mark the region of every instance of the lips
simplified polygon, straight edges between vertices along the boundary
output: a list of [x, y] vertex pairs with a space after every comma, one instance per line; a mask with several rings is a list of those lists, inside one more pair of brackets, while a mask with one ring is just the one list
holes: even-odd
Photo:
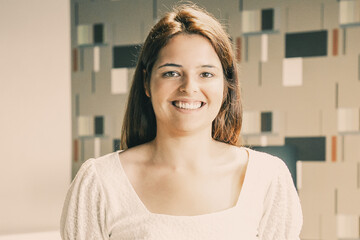
[[172, 105], [173, 105], [178, 108], [188, 110], [195, 110], [200, 108], [206, 103], [199, 101], [172, 101]]

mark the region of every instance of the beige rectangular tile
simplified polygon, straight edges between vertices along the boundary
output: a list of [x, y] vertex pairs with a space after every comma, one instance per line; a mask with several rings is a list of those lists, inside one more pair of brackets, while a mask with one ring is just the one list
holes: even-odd
[[260, 134], [261, 130], [261, 115], [259, 111], [244, 111], [243, 114], [243, 118], [242, 133], [243, 135], [254, 134]]
[[242, 11], [242, 32], [245, 33], [256, 32], [260, 32], [261, 30], [261, 11], [259, 10], [244, 10], [246, 11]]
[[77, 130], [78, 136], [90, 136], [94, 134], [94, 117], [92, 116], [79, 116], [77, 119], [77, 126], [78, 132]]
[[326, 212], [328, 213], [321, 213], [320, 218], [321, 225], [320, 228], [320, 239], [333, 240], [338, 240], [337, 236], [336, 238], [337, 232], [336, 226], [337, 228], [336, 216], [335, 214], [331, 212]]
[[77, 41], [78, 45], [82, 45], [91, 44], [93, 43], [93, 26], [91, 25], [78, 25], [77, 28]]
[[338, 213], [347, 215], [351, 214], [355, 214], [360, 215], [360, 189], [348, 187], [338, 188]]
[[344, 157], [344, 161], [346, 162], [350, 162], [359, 163], [360, 161], [360, 134], [349, 134], [343, 136], [344, 140], [343, 147], [345, 148], [343, 149], [344, 153], [343, 155]]
[[340, 1], [339, 2], [339, 23], [341, 24], [345, 24], [354, 23], [360, 21], [359, 17], [359, 13], [358, 13], [360, 9], [358, 9], [357, 2], [359, 1], [355, 0], [342, 0]]
[[126, 68], [115, 68], [111, 69], [111, 93], [114, 94], [126, 94], [128, 91], [128, 69]]
[[340, 239], [358, 239], [359, 237], [359, 215], [355, 214], [348, 214], [346, 215], [341, 214], [337, 215], [337, 237]]
[[360, 112], [359, 108], [338, 108], [337, 113], [337, 128], [339, 132], [358, 132], [360, 127], [360, 119], [359, 121]]
[[282, 77], [283, 81], [283, 86], [288, 87], [297, 87], [302, 85], [303, 83], [303, 59], [301, 58], [285, 58], [283, 61], [283, 73]]
[[315, 191], [319, 191], [324, 188], [334, 189], [337, 188], [341, 189], [346, 188], [355, 189], [357, 186], [357, 167], [356, 163], [351, 163], [339, 162], [335, 163], [329, 162], [302, 162], [302, 189], [311, 189]]

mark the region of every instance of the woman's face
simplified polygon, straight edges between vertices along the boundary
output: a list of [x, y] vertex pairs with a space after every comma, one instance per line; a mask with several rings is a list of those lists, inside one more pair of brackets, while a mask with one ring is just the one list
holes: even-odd
[[172, 38], [165, 47], [161, 49], [152, 71], [150, 82], [150, 91], [146, 91], [151, 98], [152, 103], [156, 118], [158, 129], [165, 128], [180, 135], [202, 130], [207, 130], [211, 131], [212, 122], [218, 114], [223, 100], [224, 84], [224, 78], [222, 66], [220, 60], [208, 39], [199, 35], [180, 34]]

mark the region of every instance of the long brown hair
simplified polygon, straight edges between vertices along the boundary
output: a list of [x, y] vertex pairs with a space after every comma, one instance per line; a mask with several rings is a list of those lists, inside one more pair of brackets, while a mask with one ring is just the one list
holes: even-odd
[[212, 123], [212, 137], [216, 140], [234, 145], [240, 145], [240, 133], [242, 122], [242, 108], [238, 75], [238, 71], [231, 42], [229, 36], [224, 30], [222, 26], [211, 14], [195, 5], [184, 4], [177, 7], [172, 11], [166, 14], [151, 30], [147, 37], [140, 53], [129, 96], [123, 123], [121, 138], [121, 149], [130, 148], [153, 140], [156, 136], [156, 120], [150, 99], [145, 95], [145, 86], [149, 86], [152, 69], [160, 51], [172, 37], [181, 33], [186, 34], [198, 34], [208, 39], [216, 52], [221, 62], [225, 78], [224, 98], [223, 103], [217, 116]]

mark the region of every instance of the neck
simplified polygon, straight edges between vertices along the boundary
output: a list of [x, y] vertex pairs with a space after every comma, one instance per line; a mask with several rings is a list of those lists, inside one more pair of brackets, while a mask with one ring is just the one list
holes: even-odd
[[202, 169], [210, 164], [212, 159], [217, 155], [215, 150], [219, 148], [219, 142], [215, 141], [211, 136], [211, 131], [201, 131], [196, 133], [177, 135], [167, 133], [158, 129], [156, 138], [154, 140], [151, 144], [153, 149], [153, 158], [155, 164], [163, 164], [172, 168], [175, 170], [188, 169], [196, 170], [197, 169]]

